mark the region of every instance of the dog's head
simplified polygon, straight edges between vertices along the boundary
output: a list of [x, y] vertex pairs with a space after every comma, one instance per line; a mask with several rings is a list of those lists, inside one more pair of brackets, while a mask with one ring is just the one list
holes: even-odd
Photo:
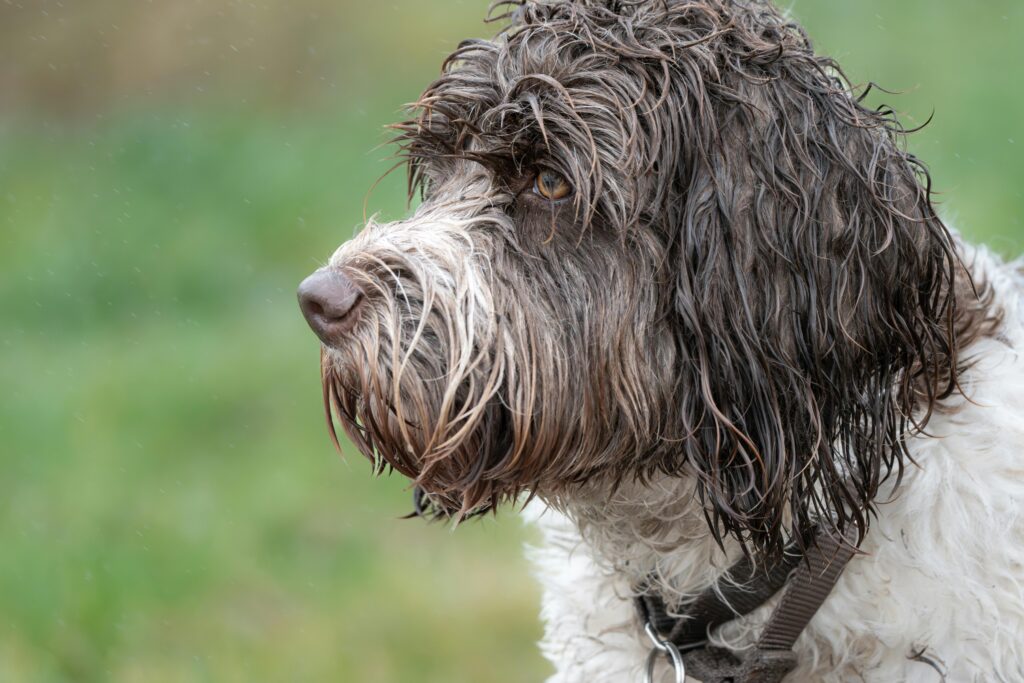
[[411, 120], [397, 126], [413, 192], [423, 200], [409, 220], [369, 225], [302, 286], [303, 309], [324, 343], [322, 362], [326, 401], [356, 446], [378, 465], [408, 475], [438, 507], [465, 515], [529, 492], [558, 500], [582, 481], [616, 483], [661, 472], [692, 478], [716, 538], [732, 535], [755, 550], [778, 550], [785, 535], [817, 518], [864, 530], [881, 481], [902, 471], [906, 437], [923, 424], [935, 402], [955, 387], [955, 258], [950, 235], [932, 210], [927, 172], [902, 146], [903, 131], [890, 111], [864, 108], [833, 61], [815, 55], [802, 29], [760, 0], [519, 0], [495, 5], [509, 26], [495, 39], [462, 42], [415, 106]]

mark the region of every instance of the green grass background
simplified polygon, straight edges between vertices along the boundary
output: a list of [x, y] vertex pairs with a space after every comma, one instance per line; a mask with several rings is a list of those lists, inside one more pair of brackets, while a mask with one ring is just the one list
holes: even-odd
[[[327, 681], [505, 682], [541, 680], [549, 669], [536, 652], [538, 595], [519, 550], [529, 535], [511, 513], [452, 530], [397, 518], [410, 508], [404, 481], [373, 480], [359, 456], [336, 457], [329, 444], [320, 407], [316, 342], [295, 310], [294, 287], [360, 225], [364, 206], [394, 218], [405, 211], [400, 173], [366, 193], [389, 164], [381, 127], [435, 75], [440, 60], [462, 36], [493, 33], [479, 22], [486, 2], [303, 0], [272, 2], [107, 0], [88, 3], [0, 0], [0, 682]], [[967, 235], [1011, 256], [1024, 249], [1024, 128], [1024, 3], [1014, 0], [967, 2], [798, 0], [791, 6], [824, 51], [840, 58], [856, 81], [874, 80], [903, 94], [876, 98], [894, 104], [910, 124], [936, 118], [911, 144], [932, 166], [945, 211]]]

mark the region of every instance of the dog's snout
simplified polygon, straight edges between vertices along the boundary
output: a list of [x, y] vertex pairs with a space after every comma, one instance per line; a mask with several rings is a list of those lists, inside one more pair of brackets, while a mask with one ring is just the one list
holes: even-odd
[[363, 294], [357, 285], [341, 271], [330, 268], [324, 268], [315, 272], [304, 280], [300, 285], [297, 292], [300, 308], [309, 325], [323, 343], [329, 346], [338, 346], [355, 324], [357, 317], [357, 310], [363, 298]]

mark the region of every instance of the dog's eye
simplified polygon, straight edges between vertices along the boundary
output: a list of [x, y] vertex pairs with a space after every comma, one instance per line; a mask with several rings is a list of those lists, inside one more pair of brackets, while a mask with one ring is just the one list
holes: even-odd
[[541, 170], [536, 177], [534, 188], [534, 192], [544, 198], [550, 201], [555, 201], [563, 199], [569, 196], [572, 192], [573, 188], [563, 176], [556, 172], [549, 170]]

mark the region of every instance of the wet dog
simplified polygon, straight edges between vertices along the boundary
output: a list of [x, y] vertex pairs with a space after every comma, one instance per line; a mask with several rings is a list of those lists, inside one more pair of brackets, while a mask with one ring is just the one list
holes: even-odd
[[[379, 471], [391, 467], [414, 481], [423, 514], [464, 517], [526, 498], [546, 541], [534, 554], [545, 590], [543, 651], [556, 665], [555, 681], [637, 681], [650, 647], [631, 604], [639, 585], [678, 608], [706, 589], [738, 558], [748, 556], [768, 566], [811, 528], [827, 528], [854, 540], [860, 550], [797, 643], [793, 681], [1021, 680], [1024, 676], [1024, 347], [1020, 271], [959, 239], [934, 212], [927, 169], [903, 146], [905, 131], [889, 109], [867, 109], [836, 63], [816, 54], [801, 28], [767, 2], [756, 0], [523, 0], [497, 3], [493, 13], [507, 25], [494, 40], [467, 40], [454, 51], [397, 132], [419, 207], [407, 221], [369, 224], [299, 288], [303, 312], [323, 343], [322, 366], [327, 409]], [[740, 654], [751, 645], [773, 604], [711, 632], [712, 642]]]

